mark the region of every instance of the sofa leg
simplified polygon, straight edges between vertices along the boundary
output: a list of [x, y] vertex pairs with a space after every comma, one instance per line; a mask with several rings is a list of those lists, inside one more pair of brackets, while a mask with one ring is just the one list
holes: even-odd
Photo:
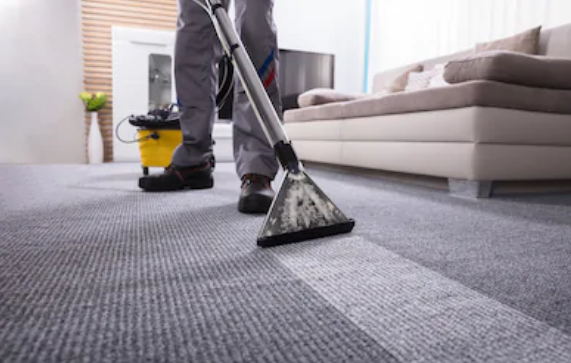
[[475, 199], [485, 198], [489, 198], [491, 196], [492, 188], [492, 181], [473, 181], [453, 179], [448, 179], [449, 191], [451, 195], [459, 197]]

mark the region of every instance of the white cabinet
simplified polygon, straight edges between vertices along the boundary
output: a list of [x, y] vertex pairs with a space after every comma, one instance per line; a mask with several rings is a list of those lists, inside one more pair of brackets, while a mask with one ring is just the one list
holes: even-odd
[[[140, 155], [137, 143], [126, 144], [118, 140], [116, 133], [117, 125], [128, 116], [133, 114], [138, 115], [147, 113], [150, 105], [150, 83], [152, 78], [156, 78], [159, 82], [164, 79], [165, 67], [158, 67], [162, 76], [150, 71], [151, 67], [157, 59], [164, 60], [166, 56], [171, 58], [171, 98], [170, 102], [175, 103], [177, 99], [175, 89], [174, 68], [174, 48], [175, 36], [174, 32], [117, 27], [113, 27], [112, 35], [113, 99], [113, 153], [115, 162], [140, 162]], [[216, 142], [215, 153], [218, 161], [233, 161], [231, 124], [215, 124], [213, 132], [213, 136]], [[118, 131], [121, 138], [125, 140], [135, 140], [137, 129], [127, 121], [122, 123]]]
[[[146, 114], [149, 109], [149, 64], [151, 55], [155, 54], [173, 57], [174, 51], [174, 32], [117, 27], [113, 27], [112, 34], [113, 102], [113, 146], [114, 162], [139, 162], [140, 156], [137, 143], [126, 144], [118, 140], [115, 133], [119, 122], [132, 114]], [[136, 129], [127, 122], [123, 122], [119, 130], [120, 137], [125, 140], [132, 140], [136, 138]], [[171, 103], [176, 101], [173, 81]]]

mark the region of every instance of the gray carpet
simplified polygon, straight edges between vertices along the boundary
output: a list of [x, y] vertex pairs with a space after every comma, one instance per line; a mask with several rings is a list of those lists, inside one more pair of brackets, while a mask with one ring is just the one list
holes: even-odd
[[141, 193], [135, 185], [140, 171], [136, 165], [70, 166], [0, 166], [0, 362], [458, 362], [571, 362], [571, 197], [563, 195], [503, 198], [475, 202], [451, 198], [443, 192], [315, 170], [310, 174], [344, 211], [357, 220], [357, 228], [349, 235], [265, 250], [256, 249], [255, 239], [264, 218], [240, 215], [236, 210], [238, 186], [232, 164], [218, 166], [215, 190], [154, 194]]

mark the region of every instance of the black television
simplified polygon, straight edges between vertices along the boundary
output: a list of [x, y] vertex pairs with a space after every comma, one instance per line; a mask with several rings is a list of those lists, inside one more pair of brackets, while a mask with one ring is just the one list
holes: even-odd
[[[280, 70], [279, 83], [280, 87], [283, 111], [298, 108], [297, 99], [300, 94], [314, 88], [335, 88], [335, 56], [332, 54], [312, 52], [284, 49], [280, 49]], [[232, 120], [233, 89], [225, 104], [219, 111], [218, 118], [221, 120]]]

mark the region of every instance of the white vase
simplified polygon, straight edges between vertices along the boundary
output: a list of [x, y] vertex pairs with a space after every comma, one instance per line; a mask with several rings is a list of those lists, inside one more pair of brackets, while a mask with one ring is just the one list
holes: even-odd
[[90, 164], [96, 164], [103, 163], [103, 141], [101, 132], [99, 127], [98, 118], [98, 112], [91, 112], [91, 123], [89, 132], [88, 143], [88, 159]]

